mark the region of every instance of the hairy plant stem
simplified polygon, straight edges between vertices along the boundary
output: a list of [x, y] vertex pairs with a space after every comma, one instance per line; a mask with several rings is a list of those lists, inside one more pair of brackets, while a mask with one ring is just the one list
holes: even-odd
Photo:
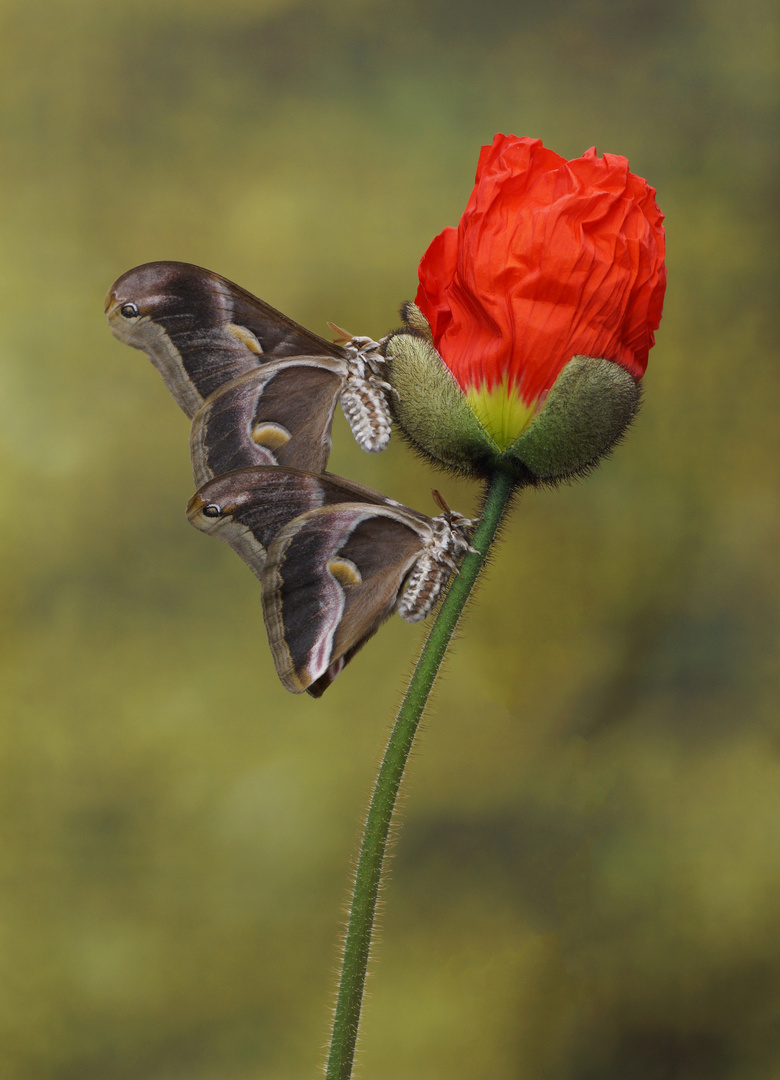
[[448, 591], [422, 650], [387, 746], [374, 789], [365, 825], [355, 878], [325, 1080], [349, 1080], [352, 1072], [374, 922], [391, 822], [406, 764], [422, 714], [450, 641], [510, 502], [516, 480], [507, 473], [497, 471], [488, 483], [481, 517], [472, 542], [474, 550], [466, 556]]

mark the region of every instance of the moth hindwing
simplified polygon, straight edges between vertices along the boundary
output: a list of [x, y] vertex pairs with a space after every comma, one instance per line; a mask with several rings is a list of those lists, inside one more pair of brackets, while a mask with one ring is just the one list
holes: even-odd
[[300, 468], [316, 474], [325, 470], [331, 446], [331, 424], [343, 383], [341, 361], [326, 357], [297, 357], [293, 359], [274, 361], [234, 379], [208, 398], [192, 420], [190, 448], [195, 484], [200, 486], [216, 476], [235, 469], [255, 465], [280, 465]]
[[263, 613], [278, 676], [289, 691], [320, 696], [346, 664], [395, 609], [410, 622], [427, 616], [452, 572], [468, 549], [474, 522], [449, 510], [433, 519], [360, 485], [329, 474], [318, 476], [292, 468], [261, 466], [229, 472], [204, 485], [189, 502], [188, 516], [193, 525], [226, 541], [250, 566], [263, 584]]
[[[220, 275], [188, 263], [155, 261], [135, 268], [122, 275], [109, 290], [105, 306], [111, 329], [119, 340], [144, 351], [159, 371], [178, 405], [191, 418], [236, 379], [283, 360], [305, 361], [287, 372], [286, 391], [299, 399], [298, 417], [324, 392], [315, 372], [320, 364], [328, 373], [327, 403], [323, 408], [315, 408], [326, 428], [316, 433], [311, 422], [303, 439], [319, 459], [323, 442], [329, 446], [330, 424], [336, 401], [340, 399], [361, 448], [375, 452], [386, 447], [390, 433], [390, 417], [385, 392], [388, 388], [382, 377], [384, 361], [377, 341], [349, 336], [340, 344], [325, 340]], [[256, 464], [253, 447], [244, 444], [246, 457], [240, 460], [241, 444], [230, 451], [239, 465]], [[294, 463], [317, 471], [318, 461], [306, 462], [306, 451], [301, 449]], [[264, 421], [284, 428], [292, 442], [299, 433], [271, 416]], [[259, 395], [268, 384], [259, 382]], [[206, 466], [199, 461], [200, 476]]]

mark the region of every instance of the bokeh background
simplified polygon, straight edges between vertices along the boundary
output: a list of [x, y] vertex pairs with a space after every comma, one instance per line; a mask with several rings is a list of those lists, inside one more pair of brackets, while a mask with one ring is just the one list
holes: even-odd
[[[323, 1058], [348, 878], [371, 782], [421, 631], [393, 619], [318, 703], [280, 689], [265, 641], [256, 580], [231, 551], [190, 529], [182, 511], [191, 492], [186, 422], [146, 359], [113, 340], [102, 315], [105, 290], [128, 267], [161, 257], [193, 261], [227, 275], [320, 333], [328, 320], [377, 337], [397, 325], [398, 305], [415, 294], [417, 261], [434, 235], [457, 220], [470, 192], [479, 147], [499, 131], [534, 136], [569, 158], [591, 147], [624, 155], [655, 187], [667, 220], [669, 285], [666, 310], [645, 382], [645, 407], [624, 445], [584, 484], [524, 495], [468, 617], [420, 738], [405, 791], [361, 1041], [360, 1074], [373, 1080], [771, 1080], [780, 1076], [780, 751], [778, 724], [778, 596], [777, 10], [771, 0], [123, 0], [5, 0], [0, 6], [0, 451], [3, 489], [0, 816], [0, 1076], [22, 1080], [296, 1080], [317, 1075]], [[330, 467], [432, 513], [432, 483], [463, 513], [475, 509], [477, 489], [429, 471], [397, 439], [383, 456], [361, 455], [339, 417]]]

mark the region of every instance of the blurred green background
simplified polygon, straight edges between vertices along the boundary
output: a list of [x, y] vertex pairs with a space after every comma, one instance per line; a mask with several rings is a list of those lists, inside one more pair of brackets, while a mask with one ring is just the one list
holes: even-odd
[[[623, 446], [584, 484], [523, 496], [468, 617], [420, 738], [406, 787], [361, 1042], [361, 1075], [376, 1080], [770, 1080], [780, 1075], [780, 745], [778, 727], [778, 576], [777, 9], [769, 0], [482, 0], [123, 0], [6, 0], [1, 4], [0, 429], [3, 487], [0, 820], [0, 1076], [21, 1080], [299, 1080], [319, 1075], [350, 868], [373, 774], [421, 632], [393, 619], [320, 702], [288, 695], [277, 682], [264, 636], [257, 583], [237, 556], [188, 527], [183, 511], [191, 491], [186, 422], [146, 359], [113, 340], [102, 315], [105, 290], [128, 267], [153, 259], [191, 260], [228, 276], [322, 334], [327, 320], [378, 337], [397, 324], [398, 305], [415, 294], [417, 261], [436, 232], [457, 221], [471, 188], [479, 147], [499, 131], [534, 136], [569, 158], [592, 146], [622, 155], [655, 186], [667, 220], [669, 291], [645, 382], [645, 407]], [[476, 487], [430, 472], [397, 439], [383, 456], [362, 455], [339, 417], [330, 467], [432, 513], [432, 483], [463, 513], [476, 507]]]

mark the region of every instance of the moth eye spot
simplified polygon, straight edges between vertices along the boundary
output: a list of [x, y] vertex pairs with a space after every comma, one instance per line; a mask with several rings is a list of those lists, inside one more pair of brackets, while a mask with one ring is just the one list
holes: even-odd
[[210, 518], [217, 518], [222, 516], [222, 510], [217, 504], [208, 504], [202, 510], [203, 516]]
[[139, 317], [139, 309], [134, 303], [126, 303], [121, 306], [120, 310], [122, 317], [130, 319]]
[[235, 323], [230, 323], [227, 328], [229, 333], [240, 343], [246, 347], [251, 352], [258, 355], [262, 354], [263, 350], [256, 336], [247, 328]]
[[281, 448], [289, 442], [291, 438], [291, 433], [281, 425], [275, 423], [266, 422], [255, 425], [252, 431], [251, 436], [254, 442], [271, 450], [275, 450]]
[[350, 560], [338, 557], [330, 560], [327, 565], [328, 570], [339, 584], [343, 587], [353, 586], [361, 583], [363, 579], [358, 567]]

